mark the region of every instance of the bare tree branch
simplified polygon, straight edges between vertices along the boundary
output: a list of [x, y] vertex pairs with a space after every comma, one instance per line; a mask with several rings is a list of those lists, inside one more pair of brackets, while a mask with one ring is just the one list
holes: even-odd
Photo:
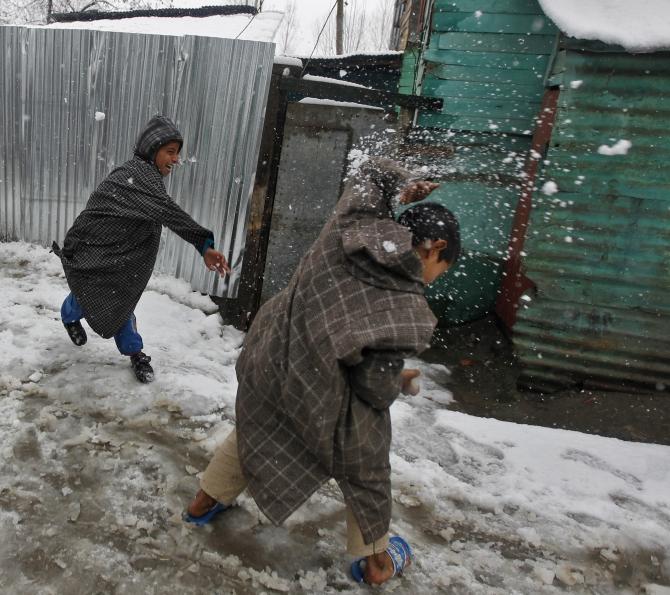
[[[361, 0], [347, 0], [345, 4], [344, 20], [343, 49], [344, 53], [353, 53], [365, 51], [379, 51], [388, 49], [392, 24], [393, 10], [393, 0], [378, 0], [374, 3]], [[333, 19], [325, 29], [317, 46], [317, 52], [321, 55], [336, 55], [336, 38], [335, 23]], [[314, 31], [320, 29], [323, 23], [314, 23]]]
[[286, 6], [284, 10], [284, 17], [280, 28], [278, 40], [278, 53], [283, 54], [290, 54], [293, 48], [292, 45], [294, 41], [297, 28], [297, 13], [295, 0], [287, 0]]

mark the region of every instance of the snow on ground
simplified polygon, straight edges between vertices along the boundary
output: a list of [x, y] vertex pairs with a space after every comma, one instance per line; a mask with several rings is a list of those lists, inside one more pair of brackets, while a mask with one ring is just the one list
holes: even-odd
[[630, 51], [651, 51], [670, 48], [670, 3], [666, 0], [587, 0], [539, 0], [542, 9], [562, 31], [571, 37], [601, 41], [622, 46]]
[[[137, 308], [138, 324], [157, 373], [154, 384], [139, 385], [112, 342], [89, 333], [89, 343], [80, 349], [71, 344], [59, 320], [59, 305], [68, 291], [58, 260], [43, 248], [23, 243], [0, 243], [0, 526], [0, 592], [29, 594], [88, 593], [301, 593], [370, 592], [350, 582], [344, 544], [343, 504], [337, 487], [329, 482], [281, 528], [269, 525], [246, 494], [211, 526], [199, 529], [183, 524], [179, 515], [197, 487], [196, 473], [204, 469], [213, 449], [233, 425], [235, 385], [234, 364], [244, 335], [221, 325], [206, 297], [191, 293], [186, 285], [163, 276], [155, 276]], [[393, 528], [415, 546], [416, 562], [403, 579], [391, 581], [382, 591], [395, 593], [522, 594], [579, 593], [663, 593], [670, 582], [670, 448], [477, 418], [451, 411], [450, 375], [446, 368], [416, 360], [406, 364], [422, 368], [421, 391], [417, 397], [401, 397], [393, 406], [394, 441], [392, 454], [394, 506]]]

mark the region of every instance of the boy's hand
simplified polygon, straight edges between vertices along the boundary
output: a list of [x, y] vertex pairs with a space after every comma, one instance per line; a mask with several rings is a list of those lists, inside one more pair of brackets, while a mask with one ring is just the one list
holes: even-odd
[[439, 184], [426, 181], [416, 181], [409, 184], [402, 189], [399, 196], [399, 200], [401, 204], [407, 204], [425, 199], [433, 190], [439, 187]]
[[420, 371], [417, 369], [403, 369], [401, 373], [401, 391], [404, 395], [413, 396], [417, 395], [420, 390], [420, 385], [416, 379], [420, 376]]
[[203, 258], [208, 269], [212, 271], [217, 271], [222, 276], [230, 272], [230, 268], [223, 254], [216, 250], [209, 248], [205, 253]]

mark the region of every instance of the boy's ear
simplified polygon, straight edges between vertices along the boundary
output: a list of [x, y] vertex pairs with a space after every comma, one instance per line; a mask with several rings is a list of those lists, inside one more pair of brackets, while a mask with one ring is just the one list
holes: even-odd
[[445, 248], [447, 247], [447, 241], [443, 239], [433, 240], [431, 248], [441, 251]]

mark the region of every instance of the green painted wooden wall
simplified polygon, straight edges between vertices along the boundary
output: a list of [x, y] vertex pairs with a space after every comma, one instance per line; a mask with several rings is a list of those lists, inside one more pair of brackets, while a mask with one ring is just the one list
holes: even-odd
[[429, 45], [422, 57], [425, 65], [420, 94], [445, 99], [441, 113], [421, 112], [416, 120], [420, 127], [450, 131], [447, 142], [454, 147], [453, 157], [443, 159], [439, 167], [442, 186], [431, 198], [452, 209], [461, 222], [464, 254], [457, 266], [428, 290], [428, 299], [443, 324], [461, 323], [480, 317], [492, 310], [500, 282], [504, 254], [507, 248], [512, 218], [520, 191], [520, 177], [543, 94], [545, 77], [557, 38], [555, 27], [543, 14], [536, 0], [437, 0], [434, 6]]
[[507, 132], [517, 134], [530, 134], [541, 102], [545, 76], [555, 44], [557, 29], [545, 15], [535, 0], [436, 0], [429, 49], [423, 54], [427, 65], [421, 94], [445, 98], [441, 114], [427, 113], [420, 116], [419, 123], [428, 126], [447, 127], [454, 130]]
[[420, 51], [415, 48], [409, 48], [404, 52], [402, 62], [400, 77], [398, 85], [398, 92], [404, 94], [411, 95], [416, 94], [416, 82], [418, 61], [420, 58]]

